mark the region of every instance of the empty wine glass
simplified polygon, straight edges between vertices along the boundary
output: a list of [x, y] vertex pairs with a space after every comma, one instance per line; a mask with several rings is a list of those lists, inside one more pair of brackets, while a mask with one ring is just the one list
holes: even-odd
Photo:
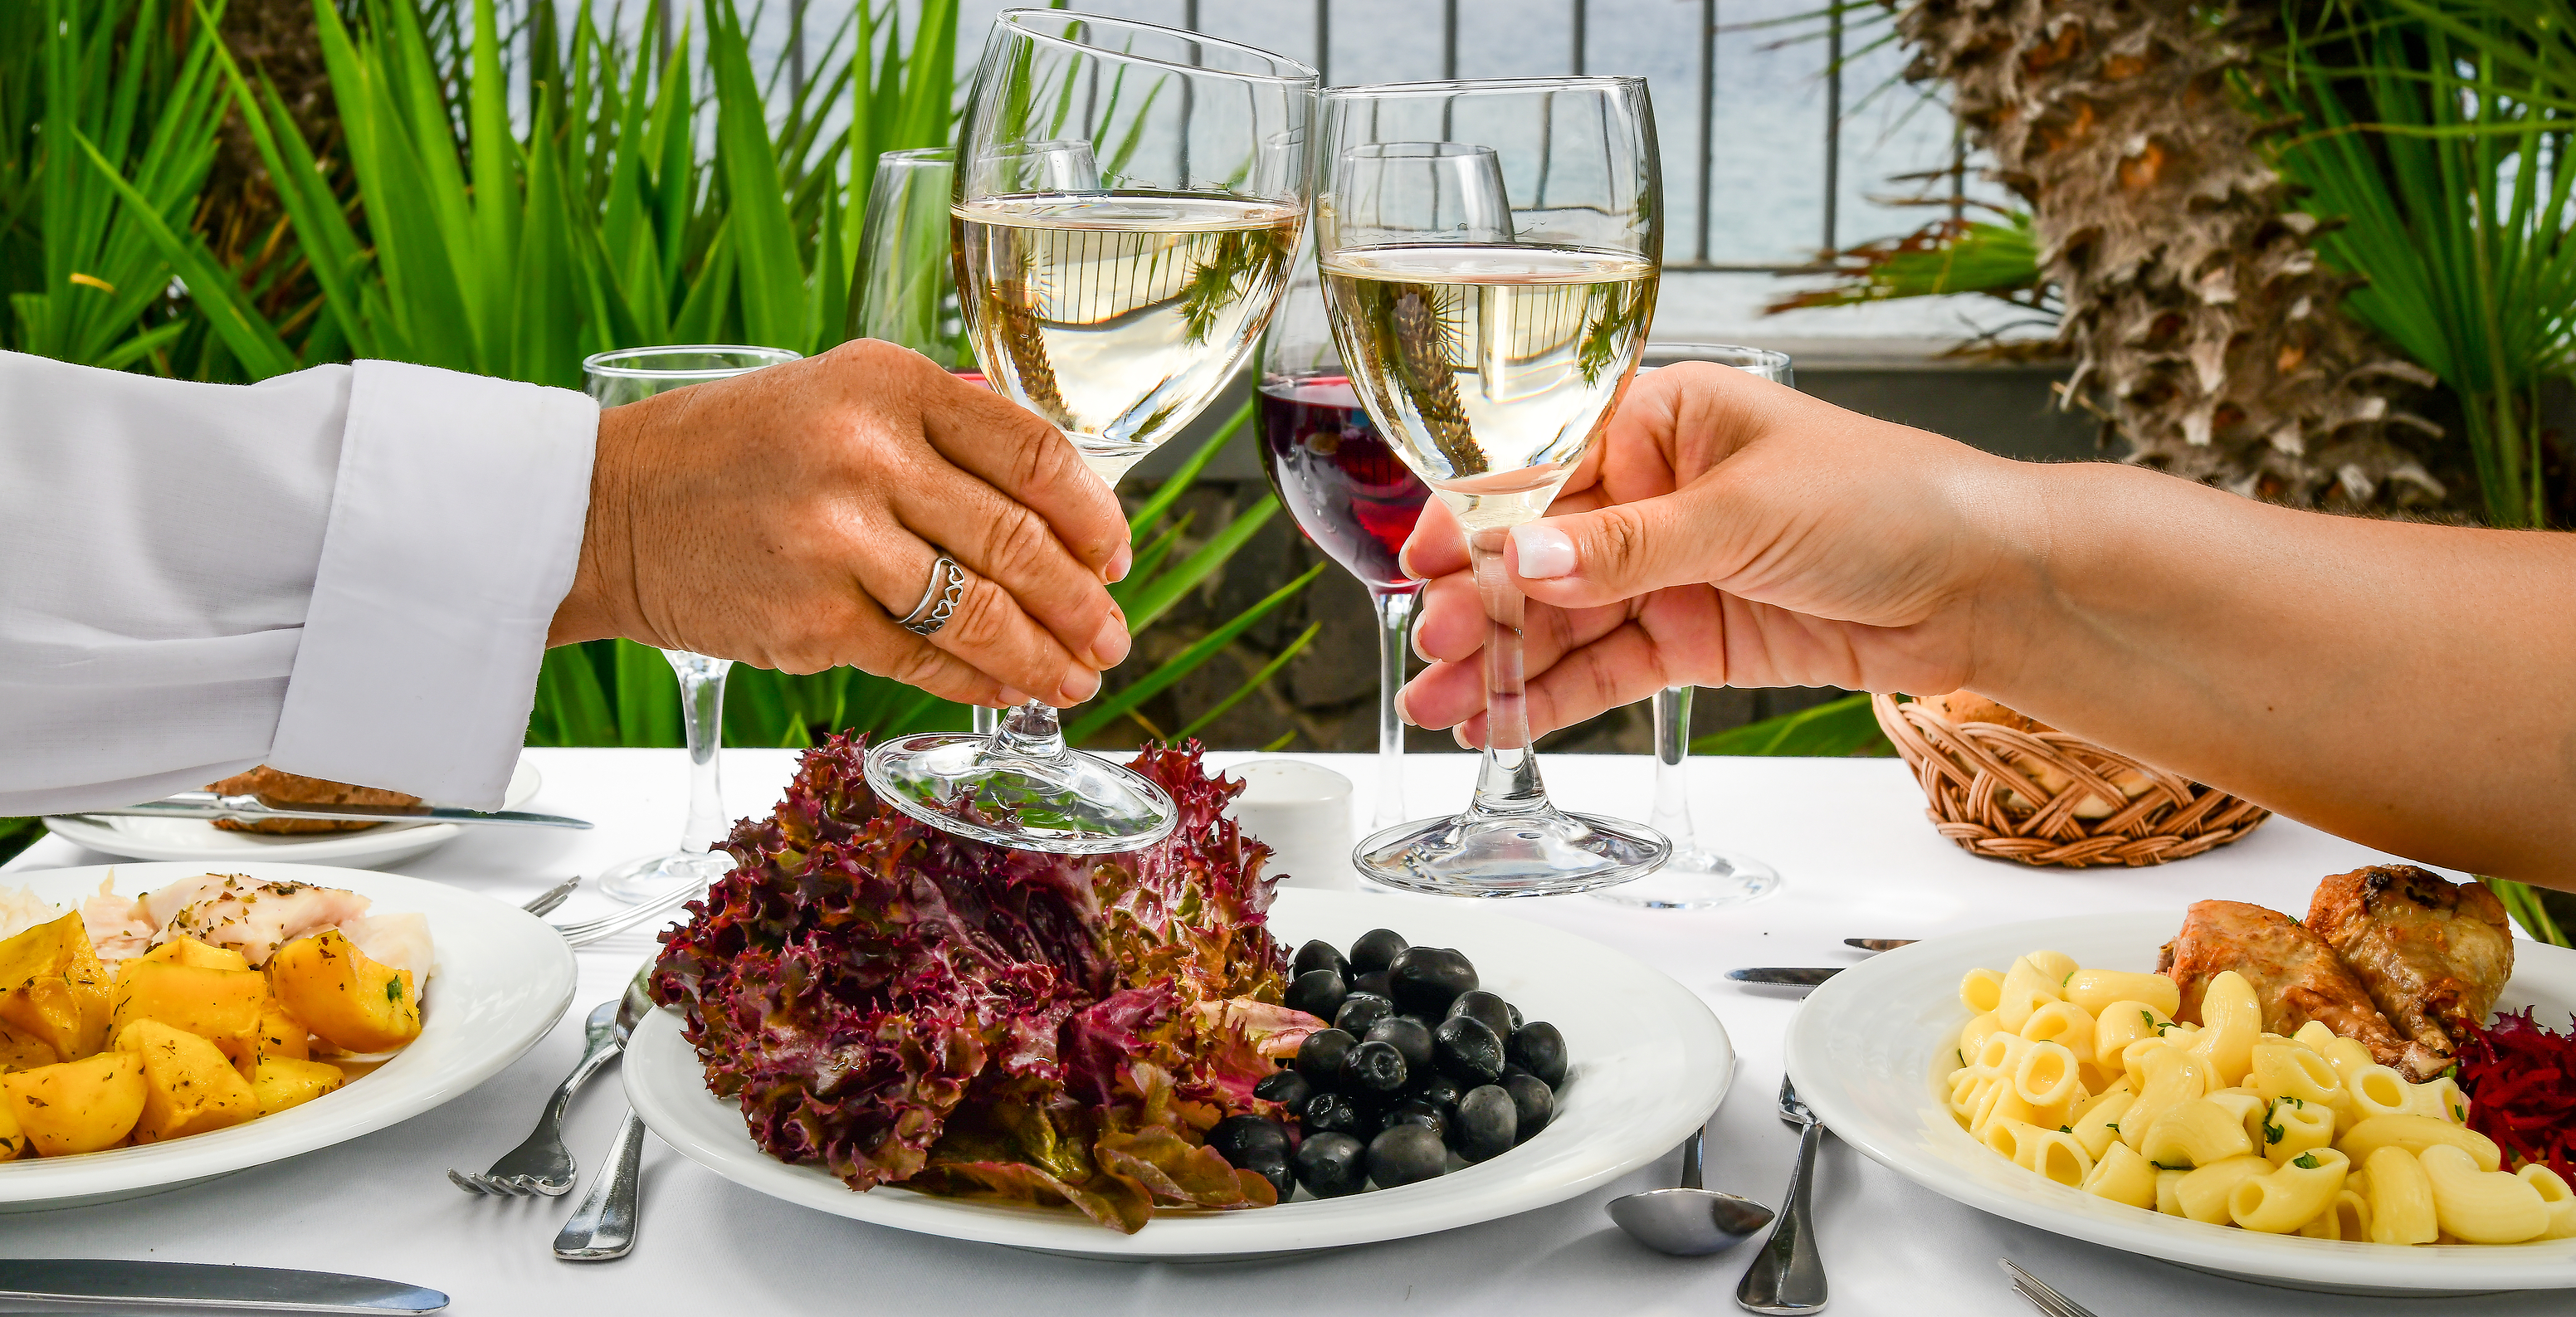
[[[1596, 893], [1599, 898], [1645, 909], [1694, 910], [1741, 904], [1771, 894], [1781, 886], [1780, 874], [1767, 863], [1736, 851], [1708, 845], [1698, 840], [1688, 800], [1686, 766], [1694, 687], [1666, 687], [1654, 697], [1655, 794], [1650, 823], [1673, 841], [1673, 855], [1651, 876]], [[1640, 372], [1686, 361], [1710, 362], [1746, 371], [1781, 384], [1795, 386], [1791, 358], [1780, 352], [1751, 347], [1684, 343], [1648, 343]]]
[[[683, 885], [703, 886], [727, 872], [733, 862], [727, 853], [714, 849], [728, 833], [721, 791], [720, 756], [723, 690], [731, 661], [683, 651], [663, 650], [680, 683], [687, 750], [691, 767], [689, 805], [676, 851], [640, 857], [615, 865], [598, 876], [597, 888], [611, 897], [630, 902], [648, 901]], [[587, 391], [604, 408], [635, 402], [661, 392], [734, 376], [797, 359], [800, 354], [782, 349], [734, 346], [673, 346], [597, 353], [583, 362]]]
[[[1472, 803], [1461, 815], [1386, 828], [1357, 846], [1353, 861], [1375, 881], [1427, 893], [1480, 896], [1533, 896], [1597, 889], [1651, 873], [1670, 848], [1652, 827], [1560, 810], [1547, 799], [1527, 730], [1521, 631], [1525, 602], [1503, 564], [1509, 529], [1541, 516], [1610, 417], [1637, 361], [1656, 299], [1660, 253], [1660, 183], [1645, 81], [1635, 78], [1549, 78], [1336, 88], [1325, 93], [1317, 226], [1319, 263], [1334, 334], [1355, 391], [1379, 430], [1460, 521], [1490, 626], [1485, 655], [1487, 742]], [[1476, 193], [1459, 191], [1457, 161], [1482, 159], [1477, 147], [1491, 151], [1506, 189], [1506, 216], [1478, 216]]]
[[[1112, 486], [1136, 462], [1195, 418], [1244, 363], [1274, 309], [1302, 234], [1309, 193], [1305, 152], [1317, 74], [1296, 62], [1198, 33], [1048, 10], [1006, 10], [991, 28], [966, 106], [951, 219], [965, 329], [987, 380], [999, 391], [1059, 426], [1095, 475]], [[1165, 836], [1178, 819], [1170, 798], [1142, 774], [1066, 747], [1055, 708], [1034, 701], [1008, 712], [991, 737], [926, 732], [882, 742], [866, 759], [867, 780], [885, 801], [935, 827], [1000, 845], [1070, 854], [1132, 850]]]

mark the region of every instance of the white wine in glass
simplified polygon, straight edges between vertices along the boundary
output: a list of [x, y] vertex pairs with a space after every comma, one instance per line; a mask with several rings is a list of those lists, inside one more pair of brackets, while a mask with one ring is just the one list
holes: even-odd
[[[958, 290], [969, 341], [991, 387], [1058, 425], [1094, 474], [1109, 484], [1194, 419], [1245, 363], [1284, 290], [1309, 203], [1307, 152], [1318, 75], [1299, 63], [1192, 32], [1050, 10], [1006, 10], [991, 28], [964, 114], [952, 215]], [[1170, 798], [1147, 777], [1065, 746], [1056, 709], [1035, 701], [1008, 712], [991, 736], [925, 733], [888, 740], [869, 753], [866, 778], [887, 803], [936, 827], [995, 844], [1067, 854], [1134, 850], [1166, 836], [1178, 819]]]
[[[1318, 260], [1336, 340], [1358, 397], [1401, 457], [1460, 521], [1490, 628], [1483, 656], [1487, 688], [1485, 748], [1474, 798], [1462, 814], [1388, 827], [1358, 844], [1353, 863], [1374, 881], [1419, 892], [1486, 897], [1547, 895], [1604, 888], [1654, 871], [1671, 849], [1653, 827], [1555, 808], [1540, 778], [1528, 728], [1522, 648], [1524, 601], [1504, 557], [1510, 528], [1541, 518], [1616, 409], [1653, 318], [1660, 259], [1660, 185], [1645, 86], [1638, 78], [1556, 78], [1339, 88], [1326, 93], [1323, 138], [1329, 172], [1319, 187]], [[1422, 145], [1428, 140], [1493, 151], [1507, 186], [1508, 222], [1462, 224], [1455, 189], [1421, 165]]]

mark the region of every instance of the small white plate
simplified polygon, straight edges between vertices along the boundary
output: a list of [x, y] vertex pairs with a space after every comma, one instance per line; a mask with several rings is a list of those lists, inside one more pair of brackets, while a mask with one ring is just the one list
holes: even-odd
[[1413, 943], [1456, 947], [1476, 966], [1482, 985], [1564, 1032], [1573, 1067], [1552, 1123], [1529, 1141], [1493, 1160], [1405, 1187], [1235, 1212], [1162, 1210], [1132, 1237], [1095, 1224], [1070, 1209], [1017, 1206], [930, 1196], [892, 1187], [857, 1194], [824, 1170], [778, 1162], [751, 1142], [737, 1106], [708, 1093], [700, 1063], [671, 1011], [656, 1012], [634, 1031], [621, 1066], [630, 1101], [655, 1133], [693, 1160], [743, 1186], [814, 1209], [902, 1229], [1068, 1255], [1126, 1260], [1247, 1258], [1397, 1239], [1498, 1219], [1572, 1198], [1668, 1153], [1724, 1099], [1735, 1065], [1730, 1039], [1704, 1001], [1668, 976], [1618, 951], [1521, 919], [1489, 913], [1464, 901], [1445, 906], [1353, 893], [1292, 889], [1279, 892], [1270, 923], [1285, 946], [1320, 937], [1342, 947], [1370, 928], [1390, 925]]
[[[143, 859], [232, 864], [247, 860], [380, 867], [413, 858], [462, 835], [464, 824], [390, 823], [356, 832], [276, 835], [237, 832], [217, 828], [208, 820], [129, 817], [51, 816], [44, 820], [48, 830], [88, 849], [109, 855]], [[524, 758], [518, 762], [506, 791], [505, 808], [515, 808], [535, 796], [543, 784], [537, 769]]]
[[[2182, 922], [2182, 910], [2046, 920], [1993, 927], [1915, 943], [1847, 967], [1808, 996], [1786, 1036], [1786, 1068], [1800, 1095], [1835, 1134], [1915, 1183], [1969, 1206], [2054, 1233], [2259, 1283], [2325, 1292], [2414, 1296], [2576, 1287], [2576, 1239], [2510, 1246], [2394, 1246], [2271, 1235], [2206, 1224], [2113, 1203], [2044, 1179], [1997, 1156], [1967, 1134], [1949, 1114], [1939, 1080], [1967, 1013], [1958, 1000], [1958, 980], [1971, 967], [2003, 968], [2028, 951], [2053, 948], [2089, 967], [2149, 971]], [[2499, 1010], [2538, 1005], [2540, 1020], [2560, 1029], [2576, 1004], [2576, 952], [2518, 939], [2516, 973], [2502, 994]]]
[[[0, 1163], [0, 1213], [70, 1207], [157, 1193], [338, 1143], [400, 1122], [463, 1094], [516, 1060], [559, 1021], [575, 989], [575, 964], [570, 948], [547, 923], [509, 904], [447, 885], [369, 871], [277, 863], [226, 864], [223, 871], [344, 888], [370, 898], [375, 913], [418, 912], [428, 917], [437, 967], [422, 990], [423, 1032], [381, 1067], [310, 1103], [226, 1129], [165, 1142], [57, 1158], [29, 1158]], [[96, 893], [101, 879], [114, 875], [116, 892], [133, 896], [209, 870], [201, 863], [147, 863], [0, 874], [0, 887], [24, 886], [57, 905], [72, 905]]]

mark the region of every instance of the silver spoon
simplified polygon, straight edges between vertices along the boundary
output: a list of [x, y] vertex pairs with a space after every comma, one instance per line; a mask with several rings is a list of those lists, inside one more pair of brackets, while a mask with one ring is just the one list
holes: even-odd
[[[581, 1262], [613, 1260], [625, 1256], [635, 1241], [638, 1213], [638, 1184], [645, 1126], [630, 1106], [603, 1166], [573, 1216], [566, 1221], [553, 1244], [553, 1252], [560, 1260]], [[649, 959], [630, 981], [621, 1000], [613, 1029], [621, 1049], [637, 1023], [654, 1008], [645, 986], [654, 962]]]
[[1628, 1235], [1655, 1250], [1679, 1256], [1700, 1256], [1722, 1251], [1739, 1243], [1772, 1221], [1773, 1211], [1749, 1199], [1701, 1187], [1705, 1127], [1694, 1131], [1685, 1146], [1681, 1184], [1678, 1188], [1645, 1191], [1622, 1196], [1608, 1203], [1609, 1215]]

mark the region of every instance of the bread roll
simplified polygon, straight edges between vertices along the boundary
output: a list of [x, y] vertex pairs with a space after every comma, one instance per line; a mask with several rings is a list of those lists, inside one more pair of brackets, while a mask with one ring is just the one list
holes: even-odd
[[[218, 795], [251, 794], [270, 804], [361, 805], [412, 805], [420, 803], [419, 797], [393, 791], [334, 782], [286, 773], [262, 766], [209, 785], [206, 789]], [[380, 826], [376, 823], [319, 819], [281, 819], [257, 820], [216, 819], [213, 826], [224, 830], [278, 835], [354, 831]]]

